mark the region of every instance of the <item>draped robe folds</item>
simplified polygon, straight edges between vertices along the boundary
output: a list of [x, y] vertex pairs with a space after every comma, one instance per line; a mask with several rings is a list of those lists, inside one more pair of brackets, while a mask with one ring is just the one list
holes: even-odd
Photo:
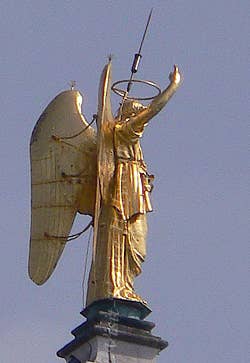
[[133, 286], [134, 278], [141, 273], [141, 265], [145, 258], [146, 252], [146, 242], [147, 228], [146, 213], [152, 210], [149, 195], [152, 189], [151, 182], [152, 177], [148, 176], [145, 162], [144, 162], [139, 140], [143, 133], [144, 127], [146, 123], [137, 127], [128, 119], [126, 121], [116, 122], [113, 129], [113, 134], [107, 134], [106, 137], [112, 137], [115, 159], [115, 170], [113, 182], [110, 187], [110, 200], [102, 202], [98, 226], [96, 249], [96, 253], [93, 260], [90, 273], [87, 300], [87, 305], [96, 300], [112, 297], [143, 302], [140, 296], [135, 293]]
[[[144, 302], [135, 292], [133, 286], [134, 278], [141, 273], [141, 265], [145, 258], [146, 252], [146, 242], [147, 228], [146, 213], [152, 210], [150, 198], [152, 176], [148, 175], [146, 166], [144, 162], [139, 140], [142, 135], [147, 122], [159, 113], [176, 91], [180, 84], [181, 78], [178, 67], [174, 65], [174, 72], [170, 74], [170, 83], [165, 90], [158, 95], [149, 105], [137, 113], [122, 121], [111, 119], [111, 112], [104, 113], [104, 120], [110, 120], [99, 135], [105, 148], [100, 153], [104, 171], [102, 174], [102, 165], [99, 165], [99, 171], [102, 175], [100, 186], [101, 192], [100, 208], [98, 208], [98, 216], [94, 231], [94, 251], [88, 286], [87, 305], [97, 300], [111, 297]], [[105, 106], [108, 96], [101, 103], [106, 111], [110, 111], [110, 102]], [[100, 95], [109, 94], [108, 83], [104, 83], [106, 91]]]
[[50, 103], [43, 113], [33, 131], [30, 148], [31, 152], [32, 196], [32, 215], [29, 263], [29, 274], [32, 280], [40, 286], [50, 277], [56, 266], [67, 241], [71, 240], [70, 231], [77, 212], [93, 216], [94, 220], [93, 255], [88, 287], [87, 305], [97, 300], [111, 297], [142, 302], [142, 300], [133, 289], [134, 278], [141, 273], [141, 265], [145, 258], [147, 227], [146, 214], [152, 210], [150, 198], [152, 176], [148, 175], [139, 141], [146, 125], [166, 104], [180, 85], [181, 76], [176, 65], [170, 76], [170, 83], [165, 90], [155, 97], [151, 103], [145, 107], [133, 108], [124, 111], [124, 103], [121, 109], [121, 120], [113, 117], [110, 97], [111, 89], [111, 59], [102, 72], [99, 89], [97, 115], [97, 134], [86, 121], [81, 113], [82, 98], [79, 92], [72, 90], [62, 92]]

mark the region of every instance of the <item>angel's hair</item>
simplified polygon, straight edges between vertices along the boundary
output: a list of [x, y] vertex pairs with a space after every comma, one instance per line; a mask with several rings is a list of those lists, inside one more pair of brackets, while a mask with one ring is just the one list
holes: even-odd
[[[130, 116], [135, 115], [141, 110], [146, 108], [147, 107], [140, 103], [138, 101], [133, 99], [134, 100], [128, 100], [124, 101], [123, 106], [122, 103], [120, 107], [117, 112], [118, 116], [121, 112], [122, 114], [122, 119], [126, 118]], [[121, 109], [122, 107], [122, 111]]]

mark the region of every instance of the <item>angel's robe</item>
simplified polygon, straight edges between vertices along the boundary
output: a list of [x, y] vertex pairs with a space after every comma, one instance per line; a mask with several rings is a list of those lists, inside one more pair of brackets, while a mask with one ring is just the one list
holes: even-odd
[[140, 301], [144, 301], [134, 291], [133, 285], [134, 279], [141, 271], [141, 265], [145, 258], [146, 252], [146, 242], [147, 228], [146, 213], [152, 211], [152, 208], [149, 196], [152, 188], [151, 182], [152, 176], [148, 175], [139, 140], [143, 133], [146, 122], [136, 124], [133, 119], [133, 118], [116, 123], [113, 130], [113, 143], [115, 159], [115, 173], [111, 199], [109, 203], [102, 205], [99, 222], [95, 261], [91, 269], [89, 284], [87, 304], [95, 300], [111, 297]]
[[[96, 245], [89, 278], [87, 305], [96, 300], [113, 297], [123, 299], [144, 302], [140, 296], [135, 293], [133, 285], [134, 279], [141, 271], [141, 265], [145, 258], [146, 252], [146, 242], [147, 228], [146, 213], [152, 210], [149, 196], [152, 188], [150, 181], [151, 177], [147, 172], [140, 145], [139, 140], [147, 123], [163, 108], [179, 86], [180, 78], [177, 67], [175, 67], [175, 77], [166, 89], [161, 93], [146, 107], [142, 110], [121, 121], [116, 120], [110, 132], [103, 132], [103, 145], [111, 146], [112, 150], [107, 150], [103, 153], [108, 157], [112, 155], [115, 165], [113, 177], [102, 178], [101, 189], [106, 191], [103, 194], [104, 198], [101, 204], [100, 215], [98, 219], [98, 225]], [[113, 170], [111, 161], [110, 170]], [[109, 161], [104, 165], [108, 167]]]
[[138, 214], [144, 214], [147, 212], [152, 211], [152, 208], [149, 195], [152, 189], [151, 182], [152, 176], [148, 176], [146, 164], [143, 159], [143, 156], [139, 140], [142, 136], [144, 126], [139, 125], [139, 127], [133, 123], [133, 127], [132, 127], [130, 118], [124, 122], [120, 122], [116, 124], [114, 132], [114, 142], [116, 165], [116, 173], [114, 187], [114, 192], [112, 202], [113, 206], [118, 210], [124, 221], [128, 221], [132, 217]]

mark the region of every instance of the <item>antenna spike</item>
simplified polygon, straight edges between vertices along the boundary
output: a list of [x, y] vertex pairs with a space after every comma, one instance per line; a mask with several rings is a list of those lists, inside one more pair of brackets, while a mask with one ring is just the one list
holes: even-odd
[[145, 38], [148, 28], [150, 21], [152, 16], [153, 8], [152, 8], [149, 14], [146, 26], [144, 32], [141, 42], [138, 53], [140, 54], [141, 52], [142, 46], [144, 42]]
[[133, 75], [138, 71], [139, 64], [142, 57], [141, 52], [144, 41], [146, 36], [150, 21], [152, 16], [153, 9], [152, 7], [148, 17], [146, 25], [138, 51], [134, 56], [133, 65], [132, 63], [130, 79], [127, 86], [127, 90], [124, 96], [124, 98], [126, 98], [131, 88], [132, 84]]

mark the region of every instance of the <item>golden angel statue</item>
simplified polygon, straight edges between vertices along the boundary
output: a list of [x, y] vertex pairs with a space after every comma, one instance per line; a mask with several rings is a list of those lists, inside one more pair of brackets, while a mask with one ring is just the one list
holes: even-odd
[[140, 144], [140, 139], [148, 122], [164, 107], [181, 83], [181, 77], [176, 65], [170, 76], [170, 83], [165, 90], [161, 92], [146, 107], [134, 99], [128, 99], [123, 102], [115, 118], [112, 113], [110, 97], [111, 91], [111, 60], [103, 69], [100, 83], [96, 130], [87, 123], [81, 112], [82, 96], [77, 90], [72, 89], [61, 93], [49, 104], [40, 117], [32, 133], [30, 149], [31, 155], [32, 197], [31, 230], [29, 261], [29, 276], [36, 284], [41, 285], [48, 279], [54, 270], [66, 244], [76, 213], [91, 215], [94, 221], [93, 250], [92, 263], [88, 282], [87, 305], [102, 299], [113, 298], [146, 303], [134, 290], [134, 278], [141, 273], [141, 266], [146, 254], [147, 215], [152, 209], [150, 198], [152, 187], [152, 176], [148, 174]]

